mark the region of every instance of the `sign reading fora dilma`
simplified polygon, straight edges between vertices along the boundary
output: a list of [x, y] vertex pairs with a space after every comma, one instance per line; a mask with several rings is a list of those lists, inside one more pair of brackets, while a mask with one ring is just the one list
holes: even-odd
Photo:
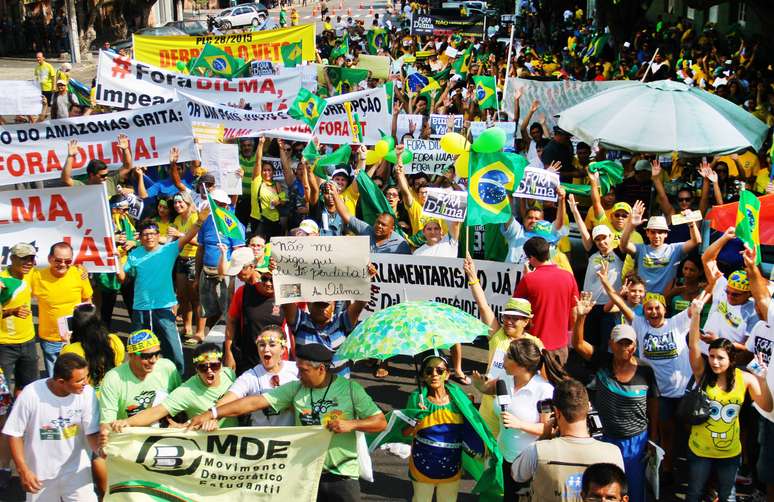
[[441, 219], [460, 222], [464, 221], [467, 209], [467, 192], [463, 191], [456, 191], [439, 188], [428, 188], [427, 193], [427, 198], [423, 207], [423, 213], [430, 215], [436, 216]]
[[411, 31], [412, 35], [445, 35], [458, 34], [463, 36], [484, 37], [485, 19], [484, 15], [478, 15], [462, 17], [461, 15], [448, 15], [437, 13], [423, 14], [413, 16], [411, 24]]

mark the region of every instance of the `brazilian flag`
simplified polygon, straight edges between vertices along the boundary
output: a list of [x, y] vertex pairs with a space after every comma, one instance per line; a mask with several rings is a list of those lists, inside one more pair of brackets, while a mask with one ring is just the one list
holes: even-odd
[[327, 103], [324, 99], [320, 98], [305, 88], [301, 88], [296, 99], [288, 110], [288, 114], [293, 118], [303, 121], [314, 131], [318, 121], [322, 115]]
[[740, 239], [749, 247], [756, 250], [756, 264], [761, 263], [760, 236], [760, 201], [752, 191], [742, 190], [740, 194], [739, 202], [736, 220], [736, 237]]
[[26, 288], [26, 283], [22, 280], [11, 277], [7, 277], [3, 278], [0, 278], [0, 283], [2, 286], [0, 289], [0, 305], [4, 306], [7, 304]]
[[475, 86], [474, 94], [480, 109], [497, 109], [496, 81], [494, 76], [474, 76], [473, 78]]
[[234, 57], [225, 51], [217, 47], [206, 43], [198, 57], [190, 62], [188, 68], [191, 75], [195, 69], [202, 69], [213, 76], [231, 78], [239, 75], [246, 66], [240, 59]]
[[431, 75], [431, 77], [437, 81], [441, 81], [450, 79], [451, 70], [451, 66], [447, 66], [446, 68]]
[[220, 236], [244, 240], [245, 237], [243, 228], [240, 224], [237, 218], [230, 210], [221, 207], [215, 204], [208, 192], [207, 197], [210, 206], [211, 214], [217, 231]]
[[370, 30], [366, 33], [367, 47], [369, 54], [374, 55], [378, 54], [378, 49], [383, 47], [386, 45], [385, 40], [386, 33], [384, 28], [377, 28]]
[[348, 165], [351, 157], [351, 147], [349, 144], [345, 144], [333, 152], [322, 156], [317, 159], [314, 164], [314, 174], [323, 179], [328, 179], [328, 174], [325, 168], [329, 166]]
[[427, 95], [428, 97], [432, 97], [432, 95], [440, 91], [441, 87], [435, 79], [431, 77], [427, 77], [428, 82], [419, 92], [420, 95]]
[[602, 52], [609, 39], [609, 34], [596, 35], [584, 52], [583, 63], [588, 63], [591, 58], [598, 57]]
[[282, 46], [280, 50], [284, 67], [292, 68], [302, 63], [302, 45], [300, 41], [299, 42], [295, 42]]
[[326, 72], [331, 83], [340, 93], [341, 91], [342, 84], [347, 84], [351, 90], [356, 88], [360, 83], [368, 78], [369, 70], [364, 69], [334, 66], [326, 66]]
[[472, 226], [507, 222], [511, 215], [508, 193], [514, 192], [523, 177], [524, 169], [528, 164], [527, 159], [520, 155], [502, 152], [481, 154], [470, 151], [470, 171], [468, 201], [467, 225]]
[[330, 56], [330, 62], [334, 62], [338, 57], [342, 57], [346, 56], [349, 52], [349, 38], [348, 34], [345, 34], [341, 43], [335, 48], [331, 51]]
[[458, 55], [452, 65], [452, 68], [456, 74], [463, 78], [466, 78], [469, 70], [469, 66], [471, 58], [471, 48], [470, 46], [462, 52], [462, 54]]

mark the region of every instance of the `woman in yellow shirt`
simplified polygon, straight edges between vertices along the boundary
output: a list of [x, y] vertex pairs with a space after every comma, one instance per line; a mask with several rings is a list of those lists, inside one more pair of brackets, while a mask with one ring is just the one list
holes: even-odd
[[265, 138], [261, 137], [259, 141], [259, 145], [257, 149], [255, 166], [253, 170], [253, 178], [251, 184], [251, 210], [250, 219], [252, 233], [258, 233], [269, 239], [274, 236], [282, 235], [282, 230], [280, 222], [279, 206], [284, 205], [287, 201], [287, 195], [273, 179], [274, 168], [270, 163], [262, 161]]
[[[706, 422], [691, 427], [688, 457], [688, 488], [686, 500], [690, 502], [698, 502], [712, 470], [716, 471], [716, 486], [719, 500], [733, 500], [736, 475], [739, 467], [742, 448], [740, 437], [739, 413], [748, 391], [753, 402], [766, 412], [770, 412], [774, 407], [771, 391], [766, 383], [766, 366], [760, 353], [757, 360], [760, 370], [757, 375], [750, 372], [744, 372], [734, 366], [736, 349], [730, 340], [707, 333], [702, 333], [700, 327], [700, 312], [707, 295], [703, 295], [698, 299], [694, 300], [689, 308], [691, 323], [689, 334], [689, 355], [693, 378], [704, 388], [710, 403], [710, 415]], [[709, 342], [707, 363], [703, 358], [700, 341]]]
[[[183, 330], [184, 336], [189, 337], [193, 335], [194, 318], [198, 305], [198, 293], [194, 286], [196, 275], [195, 264], [198, 245], [196, 236], [181, 251], [175, 263], [175, 287], [178, 299], [178, 313], [183, 320]], [[195, 204], [189, 192], [180, 192], [173, 197], [173, 207], [177, 215], [167, 230], [170, 239], [176, 239], [186, 234], [198, 220], [198, 215]]]

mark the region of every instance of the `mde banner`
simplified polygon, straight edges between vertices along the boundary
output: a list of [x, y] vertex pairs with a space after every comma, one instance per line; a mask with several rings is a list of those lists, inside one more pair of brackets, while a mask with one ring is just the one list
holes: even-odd
[[88, 162], [93, 159], [101, 159], [111, 168], [118, 168], [122, 162], [122, 153], [116, 140], [120, 133], [128, 136], [134, 166], [152, 166], [167, 163], [170, 148], [174, 146], [180, 149], [180, 162], [199, 160], [199, 155], [193, 139], [191, 122], [183, 102], [172, 102], [136, 110], [47, 121], [31, 124], [19, 124], [0, 127], [0, 186], [18, 183], [58, 178], [67, 159], [69, 140], [79, 141], [79, 150], [74, 159], [74, 175], [83, 173]]
[[125, 109], [143, 107], [175, 100], [178, 96], [178, 91], [187, 95], [225, 105], [239, 106], [240, 101], [251, 106], [253, 110], [272, 111], [287, 109], [294, 101], [302, 84], [302, 66], [284, 69], [277, 75], [249, 77], [232, 80], [188, 75], [166, 70], [104, 51], [100, 51], [97, 74], [96, 99], [98, 104]]
[[279, 500], [298, 502], [312, 502], [316, 500], [319, 480], [332, 433], [320, 426], [302, 427], [246, 427], [228, 428], [209, 433], [185, 432], [179, 429], [131, 428], [122, 433], [110, 435], [107, 447], [108, 492], [107, 501], [168, 501], [185, 502]]
[[304, 61], [314, 61], [316, 57], [315, 34], [315, 23], [265, 31], [206, 36], [167, 36], [133, 35], [134, 57], [138, 60], [160, 68], [174, 68], [179, 60], [186, 63], [191, 59], [197, 57], [207, 43], [222, 49], [231, 55], [246, 60], [269, 60], [282, 63], [280, 47], [296, 42], [302, 42], [302, 57]]
[[[377, 275], [371, 285], [371, 297], [361, 316], [361, 320], [377, 311], [404, 301], [429, 300], [450, 304], [480, 318], [478, 308], [471, 294], [463, 267], [464, 260], [456, 258], [444, 258], [389, 254], [371, 254], [371, 263], [377, 268]], [[498, 316], [507, 299], [511, 297], [523, 272], [522, 268], [514, 264], [480, 260], [475, 260], [479, 279], [489, 304]]]
[[83, 186], [10, 191], [0, 191], [0, 245], [2, 249], [2, 265], [9, 264], [9, 253], [12, 246], [20, 242], [31, 243], [37, 250], [37, 263], [46, 263], [50, 247], [57, 242], [68, 241], [73, 248], [74, 263], [84, 265], [89, 272], [115, 272], [116, 259], [114, 250], [112, 226], [109, 219], [110, 211], [104, 185], [85, 185]]

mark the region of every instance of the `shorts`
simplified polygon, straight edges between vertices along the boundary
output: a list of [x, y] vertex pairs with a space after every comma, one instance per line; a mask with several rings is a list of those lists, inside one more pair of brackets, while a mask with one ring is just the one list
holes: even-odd
[[41, 502], [95, 502], [98, 500], [94, 489], [90, 465], [76, 472], [60, 476], [56, 478], [41, 481], [43, 488], [36, 494], [27, 493], [26, 501]]
[[774, 422], [764, 417], [760, 417], [758, 438], [759, 446], [759, 455], [757, 463], [758, 476], [760, 480], [765, 482], [770, 485], [774, 484], [774, 480], [771, 477], [771, 473], [774, 472]]
[[175, 270], [176, 274], [181, 274], [186, 276], [186, 279], [190, 282], [194, 282], [196, 275], [195, 265], [196, 259], [195, 257], [186, 257], [178, 256], [175, 263]]
[[682, 398], [676, 398], [660, 396], [659, 398], [659, 421], [664, 422], [669, 421], [676, 417], [679, 404]]
[[218, 275], [211, 276], [202, 271], [200, 275], [199, 288], [199, 302], [201, 309], [200, 315], [205, 318], [215, 317], [219, 317], [227, 312], [228, 304], [228, 288], [226, 280]]

